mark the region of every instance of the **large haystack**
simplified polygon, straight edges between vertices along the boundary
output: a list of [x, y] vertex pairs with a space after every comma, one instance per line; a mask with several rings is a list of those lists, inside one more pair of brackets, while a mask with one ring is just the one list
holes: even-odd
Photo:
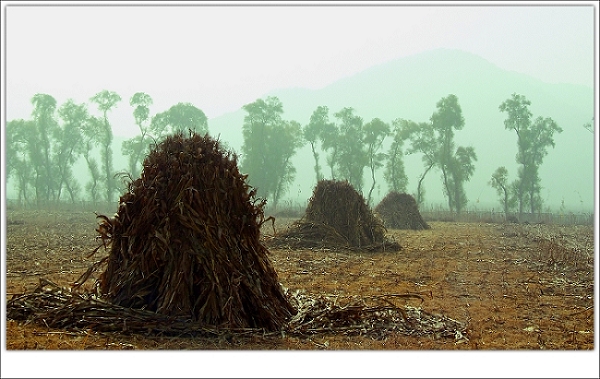
[[267, 256], [268, 250], [260, 241], [260, 226], [264, 220], [263, 201], [254, 200], [255, 191], [246, 184], [246, 177], [238, 171], [236, 156], [222, 150], [218, 141], [192, 133], [188, 139], [181, 134], [168, 137], [153, 150], [145, 160], [141, 177], [129, 184], [128, 192], [121, 196], [119, 209], [114, 218], [105, 218], [98, 230], [110, 247], [106, 270], [98, 278], [100, 294], [114, 304], [127, 307], [151, 310], [159, 314], [181, 317], [219, 328], [263, 328], [267, 330], [279, 330], [295, 311], [286, 298], [278, 281], [278, 277]]
[[425, 222], [420, 213], [415, 199], [411, 195], [404, 193], [400, 193], [393, 191], [388, 194], [375, 208], [375, 212], [381, 217], [386, 227], [396, 229], [410, 229], [415, 230], [430, 229], [430, 226]]
[[285, 245], [295, 248], [311, 247], [342, 248], [374, 250], [389, 250], [396, 251], [401, 248], [396, 242], [386, 240], [385, 235], [385, 229], [381, 221], [375, 216], [367, 205], [364, 199], [347, 181], [321, 180], [317, 184], [309, 201], [305, 214], [301, 220], [291, 225], [286, 232], [276, 236], [271, 243], [277, 246]]

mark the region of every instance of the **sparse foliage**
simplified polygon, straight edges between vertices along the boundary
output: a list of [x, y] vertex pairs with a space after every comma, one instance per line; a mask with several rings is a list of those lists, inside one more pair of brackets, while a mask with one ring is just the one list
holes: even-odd
[[203, 135], [208, 133], [208, 121], [206, 116], [203, 111], [190, 103], [182, 103], [180, 102], [170, 108], [166, 111], [155, 115], [152, 119], [149, 129], [152, 136], [156, 141], [162, 140], [168, 135], [173, 135], [177, 133], [186, 133], [193, 132]]
[[57, 102], [51, 95], [38, 93], [34, 95], [31, 101], [34, 107], [32, 114], [34, 130], [27, 133], [29, 156], [35, 175], [34, 184], [37, 204], [48, 202], [56, 193], [56, 177], [53, 171], [54, 166], [52, 160], [52, 136], [58, 126], [55, 116]]
[[34, 169], [30, 159], [29, 152], [30, 134], [35, 132], [35, 126], [33, 121], [27, 120], [20, 119], [7, 122], [6, 127], [5, 159], [6, 163], [6, 182], [12, 177], [16, 179], [19, 203], [23, 202], [28, 203], [28, 192], [34, 183], [33, 181], [34, 175]]
[[519, 209], [519, 215], [522, 215], [524, 208], [528, 206], [531, 213], [541, 210], [542, 204], [541, 193], [541, 180], [539, 176], [539, 168], [548, 152], [548, 147], [554, 147], [554, 133], [559, 133], [563, 130], [550, 118], [537, 117], [532, 124], [532, 114], [528, 108], [531, 103], [525, 96], [513, 93], [511, 97], [505, 101], [499, 106], [499, 111], [508, 113], [504, 124], [506, 129], [515, 131], [517, 135], [517, 143], [518, 151], [515, 159], [519, 165], [518, 178], [514, 186], [515, 194]]
[[335, 180], [337, 176], [336, 170], [336, 166], [338, 165], [339, 156], [340, 140], [340, 131], [338, 125], [332, 122], [333, 123], [323, 123], [321, 131], [320, 129], [319, 137], [321, 141], [321, 146], [324, 151], [329, 153], [326, 157], [326, 162], [330, 169], [330, 174], [331, 180]]
[[452, 196], [449, 196], [453, 201], [454, 208], [459, 215], [466, 205], [468, 201], [464, 187], [464, 183], [470, 180], [475, 168], [473, 162], [478, 160], [473, 147], [461, 147], [463, 146], [457, 148], [455, 154], [449, 162], [449, 166], [448, 191], [452, 193]]
[[95, 95], [89, 100], [96, 103], [103, 116], [102, 122], [98, 124], [99, 128], [98, 140], [101, 146], [100, 150], [101, 154], [102, 169], [105, 181], [104, 183], [105, 187], [106, 201], [112, 202], [113, 196], [117, 190], [117, 183], [114, 177], [112, 144], [113, 138], [112, 128], [108, 120], [107, 113], [122, 99], [117, 93], [107, 90], [103, 90]]
[[55, 134], [55, 144], [56, 148], [55, 157], [56, 164], [58, 171], [58, 180], [59, 178], [57, 201], [60, 201], [61, 192], [64, 185], [69, 193], [72, 202], [75, 202], [79, 190], [80, 184], [74, 179], [72, 168], [78, 158], [83, 152], [84, 147], [83, 142], [82, 130], [89, 116], [86, 104], [76, 104], [71, 98], [59, 108], [58, 113], [63, 122], [62, 127], [56, 129]]
[[135, 108], [133, 113], [136, 124], [141, 134], [123, 142], [122, 147], [122, 153], [129, 157], [129, 171], [132, 177], [135, 178], [139, 176], [142, 162], [150, 144], [148, 136], [149, 126], [147, 122], [149, 119], [149, 107], [153, 102], [152, 98], [147, 94], [143, 92], [137, 92], [130, 98], [130, 105]]
[[333, 115], [339, 120], [339, 130], [337, 150], [338, 154], [337, 166], [340, 179], [345, 179], [360, 193], [362, 193], [363, 179], [363, 172], [364, 168], [368, 163], [367, 151], [365, 150], [364, 141], [363, 119], [354, 114], [354, 109], [350, 107], [346, 107]]
[[294, 121], [286, 121], [282, 119], [283, 105], [277, 97], [267, 97], [266, 100], [260, 99], [243, 107], [247, 114], [244, 119], [243, 132], [244, 141], [242, 147], [243, 154], [241, 167], [248, 175], [249, 183], [256, 188], [260, 197], [267, 199], [271, 199], [275, 208], [295, 177], [296, 170], [291, 161], [292, 157], [303, 142], [301, 125]]
[[411, 142], [411, 146], [406, 151], [410, 154], [419, 152], [422, 153], [422, 161], [425, 169], [419, 177], [415, 199], [419, 206], [424, 202], [425, 188], [424, 190], [423, 182], [426, 176], [437, 163], [437, 148], [433, 124], [430, 122], [425, 122], [417, 123], [412, 121], [408, 121], [401, 124], [403, 125], [401, 130], [407, 135]]
[[512, 191], [510, 186], [508, 182], [508, 170], [503, 166], [497, 168], [495, 172], [492, 175], [492, 177], [489, 183], [497, 192], [500, 197], [500, 202], [503, 208], [506, 217], [508, 220], [508, 214], [511, 209], [515, 207], [516, 202], [515, 198], [511, 195]]
[[321, 171], [321, 167], [319, 161], [319, 154], [316, 148], [317, 143], [321, 138], [321, 133], [332, 127], [332, 124], [330, 123], [328, 114], [329, 110], [327, 106], [319, 106], [312, 114], [309, 122], [303, 129], [303, 138], [310, 144], [315, 164], [314, 168], [316, 177], [316, 184], [323, 179], [323, 175]]
[[384, 178], [390, 188], [390, 192], [395, 192], [402, 193], [406, 192], [406, 188], [408, 183], [408, 179], [405, 170], [404, 160], [403, 158], [404, 154], [403, 147], [404, 143], [408, 137], [407, 130], [408, 120], [396, 119], [391, 122], [394, 128], [392, 134], [394, 138], [388, 151]]
[[477, 159], [474, 149], [471, 147], [455, 147], [454, 136], [456, 130], [461, 130], [464, 126], [464, 121], [461, 108], [455, 95], [451, 94], [446, 97], [441, 99], [436, 105], [438, 109], [430, 118], [433, 128], [437, 133], [435, 138], [437, 146], [436, 161], [442, 173], [443, 188], [448, 200], [448, 204], [450, 211], [459, 214], [466, 205], [468, 201], [464, 188], [464, 182], [468, 181], [474, 171], [474, 166], [472, 162]]
[[376, 184], [375, 173], [377, 169], [383, 167], [384, 163], [383, 163], [387, 155], [381, 151], [385, 139], [390, 133], [390, 126], [378, 118], [375, 118], [364, 126], [364, 141], [367, 151], [368, 163], [371, 173], [372, 184], [367, 197], [367, 205], [371, 205], [372, 193]]

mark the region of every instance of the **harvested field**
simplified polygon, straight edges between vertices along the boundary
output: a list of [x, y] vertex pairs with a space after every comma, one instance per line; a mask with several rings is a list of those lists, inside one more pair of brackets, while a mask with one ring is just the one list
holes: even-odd
[[[337, 298], [342, 302], [354, 296], [368, 297], [395, 294], [394, 305], [406, 305], [466, 323], [464, 339], [439, 334], [411, 335], [395, 333], [377, 337], [367, 333], [320, 332], [295, 335], [220, 334], [214, 337], [167, 336], [52, 328], [37, 324], [6, 320], [6, 350], [353, 350], [576, 350], [594, 353], [594, 231], [592, 226], [574, 226], [429, 222], [430, 230], [388, 230], [386, 235], [400, 243], [402, 250], [391, 252], [362, 252], [343, 250], [269, 248], [269, 257], [283, 286], [291, 291], [301, 290], [307, 296]], [[6, 216], [5, 294], [6, 300], [34, 290], [42, 278], [68, 288], [98, 257], [108, 253], [101, 250], [95, 257], [87, 257], [99, 243], [95, 239], [97, 222], [93, 213], [52, 213], [9, 210]], [[277, 218], [274, 231], [282, 230], [296, 220]], [[270, 222], [263, 225], [263, 238], [267, 244], [274, 232]]]

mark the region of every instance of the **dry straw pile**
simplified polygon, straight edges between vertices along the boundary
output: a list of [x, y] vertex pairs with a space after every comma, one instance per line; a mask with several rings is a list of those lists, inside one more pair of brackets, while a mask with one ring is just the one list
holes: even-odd
[[381, 217], [386, 227], [396, 229], [408, 229], [417, 230], [430, 229], [430, 227], [424, 220], [419, 212], [417, 203], [411, 195], [404, 193], [400, 193], [393, 191], [388, 194], [375, 208], [375, 212]]
[[267, 256], [268, 251], [260, 240], [260, 226], [265, 221], [263, 212], [264, 200], [255, 200], [255, 190], [251, 189], [238, 169], [235, 155], [221, 150], [218, 141], [192, 133], [189, 139], [180, 134], [168, 137], [145, 158], [141, 177], [130, 183], [128, 191], [121, 197], [118, 211], [113, 218], [104, 217], [97, 231], [110, 249], [110, 254], [99, 263], [106, 263], [106, 268], [97, 281], [101, 297], [116, 305], [152, 311], [162, 315], [181, 317], [215, 327], [280, 329], [295, 311], [285, 297], [277, 275]]
[[364, 199], [347, 181], [322, 180], [317, 183], [304, 215], [302, 219], [294, 223], [284, 232], [278, 235], [269, 243], [273, 246], [287, 246], [293, 248], [344, 248], [354, 250], [384, 251], [383, 250], [397, 251], [401, 249], [400, 245], [394, 241], [387, 240], [385, 236], [386, 230], [381, 221], [375, 216], [367, 205]]

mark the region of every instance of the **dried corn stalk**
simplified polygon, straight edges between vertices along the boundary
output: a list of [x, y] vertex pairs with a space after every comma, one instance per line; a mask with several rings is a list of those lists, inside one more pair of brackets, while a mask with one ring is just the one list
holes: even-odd
[[436, 338], [451, 338], [463, 342], [467, 340], [467, 324], [442, 315], [431, 314], [416, 306], [394, 304], [399, 300], [409, 301], [414, 299], [423, 300], [419, 294], [388, 294], [376, 296], [357, 296], [343, 297], [335, 295], [323, 295], [307, 294], [302, 291], [285, 291], [286, 299], [298, 309], [297, 313], [277, 331], [268, 332], [261, 328], [218, 328], [184, 318], [164, 315], [146, 310], [128, 308], [110, 303], [97, 298], [91, 294], [79, 294], [60, 287], [47, 279], [41, 279], [38, 287], [30, 293], [15, 295], [7, 303], [7, 319], [38, 323], [45, 326], [73, 331], [111, 332], [177, 336], [202, 336], [206, 337], [228, 335], [242, 336], [246, 335], [279, 336], [285, 334], [306, 337], [317, 335], [329, 335], [366, 336], [381, 340], [394, 333], [415, 336], [430, 336]]
[[401, 249], [400, 245], [394, 241], [387, 240], [385, 236], [386, 230], [381, 221], [375, 216], [367, 205], [364, 199], [347, 181], [321, 180], [317, 184], [310, 199], [304, 216], [284, 232], [278, 235], [270, 242], [270, 246], [287, 246], [293, 248], [339, 248], [375, 251], [397, 251]]
[[393, 191], [388, 194], [374, 209], [377, 214], [381, 217], [384, 223], [387, 228], [420, 230], [425, 229], [430, 229], [430, 227], [424, 220], [419, 212], [417, 203], [411, 195], [404, 193], [400, 193]]
[[[276, 273], [267, 256], [268, 251], [260, 240], [260, 228], [264, 220], [264, 200], [255, 199], [256, 192], [246, 182], [246, 176], [238, 171], [236, 156], [221, 149], [218, 142], [207, 135], [203, 136], [191, 133], [189, 139], [180, 134], [168, 137], [151, 151], [144, 162], [141, 177], [130, 183], [127, 192], [121, 196], [118, 211], [114, 217], [99, 216], [102, 220], [97, 230], [110, 255], [98, 263], [107, 266], [97, 282], [100, 295], [112, 303], [121, 306], [152, 311], [162, 315], [186, 318], [216, 327], [235, 328], [256, 327], [271, 330], [278, 330], [295, 311], [285, 298]], [[81, 279], [77, 286], [82, 284], [96, 267], [92, 267]]]

